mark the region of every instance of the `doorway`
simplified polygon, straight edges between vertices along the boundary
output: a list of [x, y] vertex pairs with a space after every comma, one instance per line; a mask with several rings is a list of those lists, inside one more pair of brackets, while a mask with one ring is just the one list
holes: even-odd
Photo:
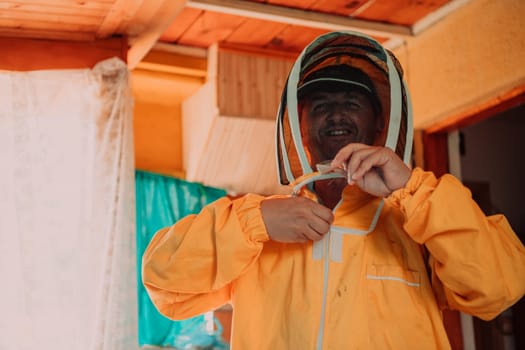
[[[474, 198], [486, 215], [504, 213], [521, 241], [525, 243], [525, 153], [525, 103], [474, 124], [459, 129], [460, 140], [459, 145], [462, 182], [472, 191]], [[476, 350], [504, 350], [525, 349], [525, 335], [518, 331], [525, 329], [525, 299], [524, 298], [493, 321], [487, 322], [473, 318]]]

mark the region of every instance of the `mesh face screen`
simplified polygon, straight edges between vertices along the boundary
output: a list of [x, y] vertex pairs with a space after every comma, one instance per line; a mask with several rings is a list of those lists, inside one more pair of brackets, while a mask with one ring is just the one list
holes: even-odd
[[[322, 68], [337, 65], [347, 65], [358, 69], [365, 73], [371, 80], [380, 103], [385, 127], [382, 134], [377, 137], [374, 143], [376, 145], [385, 145], [387, 129], [390, 119], [390, 107], [391, 99], [389, 78], [385, 52], [375, 41], [371, 41], [366, 38], [349, 34], [343, 35], [339, 33], [330, 33], [316, 39], [305, 51], [303, 56], [299, 58], [301, 62], [301, 67], [298, 85], [300, 86], [307, 76]], [[288, 113], [287, 88], [285, 87], [281, 100], [281, 106], [278, 114], [277, 143], [277, 154], [279, 177], [281, 184], [289, 184], [302, 175], [301, 156], [309, 162], [308, 151], [296, 145], [293, 135], [299, 136], [300, 125], [296, 125], [290, 118]], [[406, 97], [404, 89], [402, 93], [403, 98], [401, 122], [398, 140], [395, 151], [403, 159], [407, 129], [407, 118]], [[393, 61], [400, 76], [402, 75], [402, 70], [397, 60], [391, 55]], [[297, 99], [297, 91], [293, 91], [294, 95]]]

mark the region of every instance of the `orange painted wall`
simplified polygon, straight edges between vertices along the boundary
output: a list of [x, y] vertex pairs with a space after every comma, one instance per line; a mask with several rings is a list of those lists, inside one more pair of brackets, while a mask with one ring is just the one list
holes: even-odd
[[158, 72], [141, 69], [135, 69], [132, 73], [132, 88], [135, 101], [134, 118], [135, 166], [139, 169], [180, 177], [184, 177], [182, 158], [182, 114], [181, 110], [183, 100], [195, 92], [203, 83], [203, 78], [187, 76], [162, 72]]
[[126, 38], [116, 38], [86, 42], [13, 38], [0, 37], [0, 69], [14, 71], [25, 71], [47, 69], [72, 69], [91, 68], [98, 62], [111, 57], [119, 57], [126, 62], [127, 50], [127, 42]]

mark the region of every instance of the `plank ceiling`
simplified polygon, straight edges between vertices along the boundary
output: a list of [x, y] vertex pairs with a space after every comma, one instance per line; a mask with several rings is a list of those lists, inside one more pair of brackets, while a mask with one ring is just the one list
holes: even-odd
[[215, 42], [285, 51], [298, 52], [315, 37], [330, 30], [342, 29], [363, 31], [373, 35], [382, 42], [392, 38], [415, 35], [439, 17], [445, 14], [457, 5], [450, 0], [298, 0], [189, 0], [186, 4], [182, 12], [160, 37], [160, 41], [190, 46], [208, 47]]
[[127, 35], [130, 40], [130, 65], [134, 66], [142, 59], [155, 43], [160, 42], [193, 47], [206, 48], [215, 42], [224, 42], [237, 45], [246, 45], [291, 52], [298, 51], [314, 37], [329, 30], [340, 29], [360, 30], [372, 34], [382, 41], [408, 36], [416, 35], [436, 21], [453, 11], [468, 0], [14, 0], [8, 1], [0, 0], [0, 36], [88, 41], [119, 35]]

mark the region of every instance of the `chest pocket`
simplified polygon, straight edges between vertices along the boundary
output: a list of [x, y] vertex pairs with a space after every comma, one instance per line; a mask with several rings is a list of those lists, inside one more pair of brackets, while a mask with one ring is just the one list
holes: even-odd
[[392, 321], [406, 319], [412, 311], [422, 306], [420, 272], [403, 269], [401, 266], [379, 265], [368, 265], [366, 272], [366, 282], [369, 305], [372, 317], [374, 314], [373, 310], [378, 310], [382, 319], [392, 317]]
[[404, 285], [409, 287], [413, 287], [419, 289], [421, 281], [420, 280], [420, 275], [418, 271], [406, 270], [399, 266], [381, 265], [368, 265], [367, 270], [366, 279], [369, 281], [382, 281], [388, 286], [392, 284], [393, 291], [395, 294], [396, 284]]
[[396, 348], [411, 348], [416, 344], [425, 344], [429, 340], [424, 338], [432, 336], [432, 329], [422, 300], [421, 281], [420, 272], [405, 269], [400, 266], [380, 265], [368, 265], [366, 272], [366, 284], [368, 300], [368, 319], [372, 349], [381, 349], [390, 348], [394, 343]]

